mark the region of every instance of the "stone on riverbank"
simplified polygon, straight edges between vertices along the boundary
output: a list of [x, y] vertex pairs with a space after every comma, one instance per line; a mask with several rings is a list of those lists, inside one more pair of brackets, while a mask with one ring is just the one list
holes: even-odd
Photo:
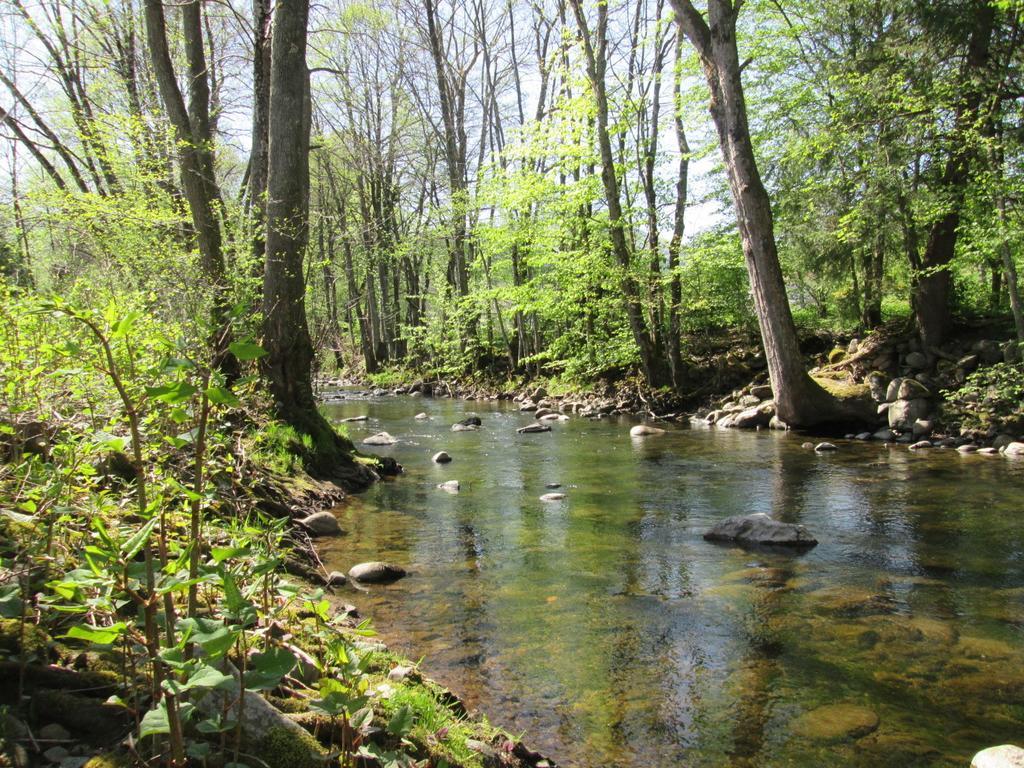
[[875, 731], [879, 725], [879, 718], [873, 710], [852, 704], [833, 704], [819, 707], [797, 717], [791, 724], [792, 731], [800, 736], [814, 741], [835, 742], [856, 740]]
[[1014, 745], [1007, 744], [988, 748], [977, 753], [970, 764], [971, 768], [1024, 768], [1024, 749]]
[[732, 541], [750, 544], [763, 544], [796, 547], [813, 547], [818, 543], [803, 526], [776, 521], [764, 513], [729, 517], [718, 523], [703, 536], [706, 541]]
[[432, 461], [439, 464], [448, 463], [452, 461], [451, 457], [448, 453], [444, 451], [440, 451], [432, 456]]
[[654, 436], [664, 434], [666, 430], [648, 425], [644, 424], [634, 426], [630, 431], [630, 437], [637, 437]]
[[320, 511], [298, 520], [298, 523], [307, 529], [312, 536], [331, 536], [342, 535], [344, 532], [341, 528], [337, 518], [329, 511]]
[[398, 440], [386, 432], [380, 432], [362, 440], [363, 445], [380, 446], [386, 446], [396, 444]]
[[326, 586], [331, 587], [344, 586], [347, 582], [347, 578], [345, 574], [337, 571], [332, 571], [323, 579]]
[[348, 579], [362, 583], [390, 583], [407, 575], [406, 570], [398, 565], [382, 561], [373, 561], [355, 565], [348, 571]]

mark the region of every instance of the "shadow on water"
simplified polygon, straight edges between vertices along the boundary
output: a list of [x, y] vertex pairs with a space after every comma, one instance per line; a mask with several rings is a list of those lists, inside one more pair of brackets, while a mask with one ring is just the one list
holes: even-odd
[[[680, 429], [643, 441], [628, 437], [629, 420], [571, 420], [542, 435], [517, 435], [514, 429], [532, 420], [503, 404], [405, 398], [345, 401], [325, 409], [333, 419], [368, 414], [368, 423], [348, 425], [354, 440], [385, 429], [401, 441], [383, 450], [406, 466], [406, 476], [379, 485], [338, 511], [348, 536], [326, 545], [328, 567], [344, 569], [361, 560], [386, 558], [410, 567], [414, 575], [391, 586], [344, 596], [364, 609], [394, 646], [424, 660], [426, 669], [510, 731], [528, 733], [530, 740], [569, 766], [965, 766], [976, 749], [1017, 738], [1024, 728], [1024, 535], [1017, 502], [1024, 487], [1024, 463], [840, 441], [840, 451], [823, 456], [800, 448], [801, 438], [787, 434]], [[821, 543], [804, 553], [743, 550], [702, 541], [702, 532], [724, 516], [755, 511], [807, 526]], [[837, 703], [877, 721], [877, 727], [838, 733], [817, 726], [821, 707]], [[452, 433], [449, 426], [475, 410], [483, 421], [479, 432]], [[539, 501], [548, 483], [559, 483], [567, 498], [553, 503]], [[436, 484], [459, 479], [461, 493], [445, 494]], [[443, 448], [454, 462], [436, 466], [429, 457]], [[430, 421], [412, 419], [421, 410]]]

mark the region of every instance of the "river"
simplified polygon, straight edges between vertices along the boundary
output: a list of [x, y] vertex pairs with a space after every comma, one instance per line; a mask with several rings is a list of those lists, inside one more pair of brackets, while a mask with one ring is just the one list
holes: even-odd
[[[422, 668], [500, 725], [566, 766], [579, 768], [677, 766], [966, 766], [975, 750], [1023, 738], [1024, 721], [1024, 461], [839, 440], [839, 451], [821, 455], [800, 447], [805, 438], [787, 433], [675, 428], [660, 437], [630, 439], [631, 419], [570, 420], [543, 434], [517, 434], [515, 429], [533, 420], [510, 403], [403, 397], [364, 398], [350, 398], [323, 408], [332, 421], [367, 414], [368, 422], [344, 424], [354, 441], [384, 429], [401, 441], [392, 447], [363, 449], [396, 458], [406, 470], [337, 510], [347, 535], [328, 544], [322, 554], [329, 568], [344, 570], [361, 561], [387, 558], [413, 571], [394, 585], [346, 593], [396, 649], [423, 660]], [[722, 517], [753, 511], [807, 526], [821, 543], [805, 554], [770, 554], [704, 542], [701, 534]], [[480, 431], [452, 433], [450, 426], [472, 412], [484, 421]], [[549, 483], [559, 483], [566, 500], [541, 502]], [[435, 465], [430, 458], [439, 449], [451, 453], [451, 464]], [[462, 483], [457, 495], [436, 488], [452, 478]]]

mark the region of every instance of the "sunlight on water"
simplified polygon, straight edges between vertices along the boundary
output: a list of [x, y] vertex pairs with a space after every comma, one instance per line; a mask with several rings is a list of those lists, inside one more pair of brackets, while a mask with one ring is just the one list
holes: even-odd
[[[842, 442], [834, 455], [801, 450], [799, 435], [679, 429], [655, 438], [630, 439], [628, 420], [556, 422], [550, 434], [518, 435], [514, 430], [532, 420], [505, 404], [405, 398], [350, 399], [324, 408], [333, 420], [367, 414], [370, 421], [346, 425], [355, 441], [384, 429], [402, 441], [393, 447], [366, 449], [394, 456], [407, 471], [338, 510], [348, 536], [325, 546], [324, 562], [340, 571], [367, 559], [389, 559], [411, 568], [413, 575], [391, 586], [342, 595], [365, 611], [392, 646], [424, 661], [424, 672], [447, 684], [502, 726], [569, 766], [966, 766], [977, 749], [1022, 738], [1024, 723], [1024, 462], [945, 451], [913, 453], [901, 447]], [[764, 554], [706, 543], [701, 534], [722, 516], [759, 511], [808, 526], [822, 543], [805, 555]], [[474, 411], [485, 424], [478, 432], [451, 433], [450, 425]], [[560, 483], [565, 501], [541, 503], [547, 483]], [[462, 482], [460, 494], [446, 494], [435, 485], [451, 478]], [[442, 448], [454, 457], [449, 465], [434, 465], [430, 456]]]

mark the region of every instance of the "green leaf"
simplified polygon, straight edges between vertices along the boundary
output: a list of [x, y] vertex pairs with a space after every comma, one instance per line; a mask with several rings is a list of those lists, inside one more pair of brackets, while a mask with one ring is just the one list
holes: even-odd
[[146, 388], [147, 395], [153, 399], [158, 400], [174, 405], [178, 404], [187, 400], [198, 392], [198, 388], [185, 380], [179, 380], [179, 381], [164, 385]]
[[230, 675], [226, 675], [210, 665], [200, 663], [189, 676], [186, 682], [181, 683], [173, 679], [163, 681], [163, 688], [177, 695], [194, 689], [209, 690], [230, 688], [234, 680]]
[[17, 583], [0, 586], [0, 617], [9, 619], [20, 618], [23, 614], [23, 602], [21, 598], [21, 593], [19, 585]]
[[264, 356], [268, 353], [261, 346], [248, 342], [232, 342], [229, 346], [229, 350], [238, 360], [243, 361], [253, 360]]
[[170, 726], [168, 714], [166, 706], [166, 700], [162, 700], [156, 707], [148, 711], [141, 721], [139, 737], [141, 739], [151, 735], [165, 734], [170, 733]]
[[115, 642], [122, 634], [126, 628], [125, 623], [121, 622], [105, 627], [100, 627], [84, 624], [71, 627], [64, 637], [71, 639], [77, 639], [98, 645], [109, 645]]
[[289, 673], [296, 665], [296, 657], [285, 648], [273, 647], [264, 653], [257, 654], [252, 657], [249, 670], [245, 673], [245, 687], [249, 690], [268, 690], [277, 686], [283, 677]]
[[124, 560], [132, 560], [145, 545], [160, 519], [155, 516], [139, 529], [135, 534], [122, 544], [121, 549], [122, 556]]
[[211, 555], [215, 564], [219, 564], [228, 559], [243, 556], [248, 556], [251, 552], [251, 547], [247, 545], [243, 547], [211, 547]]
[[238, 407], [242, 402], [227, 388], [213, 386], [206, 389], [205, 393], [211, 402], [217, 405], [225, 405], [231, 407]]
[[406, 736], [412, 729], [415, 719], [415, 715], [412, 709], [409, 705], [402, 705], [394, 714], [388, 723], [387, 728], [388, 732], [400, 738]]
[[222, 622], [215, 619], [201, 618], [183, 619], [178, 622], [179, 627], [188, 640], [200, 646], [210, 658], [215, 659], [225, 654], [234, 644], [238, 636], [238, 632], [234, 631]]

